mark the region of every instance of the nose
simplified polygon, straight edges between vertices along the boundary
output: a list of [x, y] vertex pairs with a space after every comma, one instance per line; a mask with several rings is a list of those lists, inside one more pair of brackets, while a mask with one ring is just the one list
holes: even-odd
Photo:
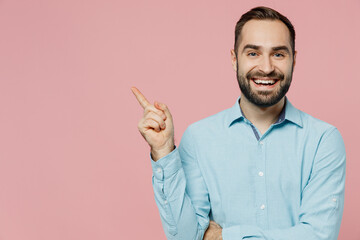
[[265, 73], [266, 74], [268, 74], [274, 71], [274, 66], [273, 66], [271, 58], [269, 57], [264, 56], [261, 60], [261, 62], [259, 64], [259, 70]]

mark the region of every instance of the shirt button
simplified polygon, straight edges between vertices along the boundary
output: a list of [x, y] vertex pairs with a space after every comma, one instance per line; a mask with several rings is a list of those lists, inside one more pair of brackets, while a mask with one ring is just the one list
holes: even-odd
[[157, 168], [157, 172], [160, 173], [161, 173], [162, 169], [161, 168]]
[[264, 174], [261, 170], [258, 174], [259, 176], [263, 176]]
[[168, 202], [166, 199], [164, 202], [165, 206]]
[[265, 205], [264, 204], [260, 206], [260, 209], [263, 210], [265, 209]]
[[335, 202], [338, 200], [335, 198], [333, 198], [332, 201]]
[[262, 145], [264, 144], [263, 141], [258, 142]]

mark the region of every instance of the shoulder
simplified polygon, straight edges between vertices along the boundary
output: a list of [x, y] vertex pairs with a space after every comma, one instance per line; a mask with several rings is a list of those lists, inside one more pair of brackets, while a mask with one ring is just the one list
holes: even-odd
[[326, 143], [332, 143], [333, 148], [335, 145], [339, 147], [344, 148], [344, 144], [343, 139], [340, 132], [337, 127], [323, 120], [317, 118], [311, 115], [300, 110], [298, 110], [302, 119], [303, 127], [302, 131], [304, 132], [307, 139], [309, 143], [314, 143], [316, 140], [319, 146], [320, 146]]
[[303, 128], [305, 131], [305, 137], [304, 139], [306, 143], [305, 146], [309, 149], [314, 149], [314, 165], [313, 171], [315, 172], [322, 169], [327, 169], [328, 167], [345, 169], [346, 153], [345, 144], [342, 136], [338, 128], [331, 124], [307, 114], [308, 113], [300, 112], [303, 119]]
[[300, 114], [303, 124], [304, 130], [307, 131], [318, 134], [325, 134], [330, 133], [337, 130], [337, 128], [333, 125], [325, 121], [315, 117], [311, 115], [300, 110], [298, 110]]

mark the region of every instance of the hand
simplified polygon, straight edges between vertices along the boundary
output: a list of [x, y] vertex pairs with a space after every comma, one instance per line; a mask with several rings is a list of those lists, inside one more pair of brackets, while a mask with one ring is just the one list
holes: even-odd
[[139, 121], [138, 126], [139, 131], [146, 141], [147, 141], [151, 148], [151, 154], [154, 162], [170, 153], [174, 148], [174, 129], [172, 117], [166, 105], [162, 103], [155, 102], [154, 105], [150, 104], [142, 93], [136, 88], [132, 87], [131, 89], [140, 104], [144, 110], [143, 118]]
[[217, 222], [211, 221], [210, 222], [208, 228], [205, 233], [203, 239], [204, 240], [222, 240], [222, 230], [221, 226], [216, 223]]

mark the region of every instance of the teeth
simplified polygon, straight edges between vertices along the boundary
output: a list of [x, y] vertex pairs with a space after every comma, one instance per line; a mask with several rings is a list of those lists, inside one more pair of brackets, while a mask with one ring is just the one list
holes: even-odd
[[256, 79], [253, 81], [257, 84], [274, 84], [275, 82], [275, 80], [264, 80]]

